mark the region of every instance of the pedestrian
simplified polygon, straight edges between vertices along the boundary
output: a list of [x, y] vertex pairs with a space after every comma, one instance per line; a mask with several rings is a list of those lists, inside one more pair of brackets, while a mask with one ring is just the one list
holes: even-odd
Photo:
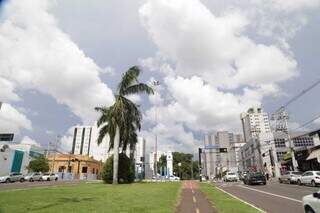
[[266, 176], [267, 182], [269, 179], [269, 173], [267, 171]]

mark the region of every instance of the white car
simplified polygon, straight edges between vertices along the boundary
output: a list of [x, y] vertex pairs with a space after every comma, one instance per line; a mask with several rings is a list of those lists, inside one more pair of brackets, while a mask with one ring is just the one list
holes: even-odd
[[301, 175], [302, 176], [298, 178], [297, 183], [300, 185], [309, 184], [315, 187], [315, 186], [320, 185], [320, 171], [308, 171], [306, 172], [305, 172]]
[[315, 213], [320, 212], [320, 190], [319, 192], [308, 195], [303, 197], [303, 206], [306, 213]]
[[179, 177], [172, 175], [170, 177], [169, 175], [169, 180], [180, 180], [180, 177]]
[[226, 182], [230, 181], [234, 181], [237, 182], [238, 180], [238, 176], [233, 172], [226, 172], [228, 173], [224, 176], [223, 180]]
[[24, 177], [25, 181], [31, 181], [29, 182], [37, 181], [41, 181], [42, 177], [42, 174], [39, 172], [33, 172], [35, 173], [30, 173], [28, 174]]
[[301, 178], [302, 173], [301, 172], [293, 171], [288, 171], [283, 174], [283, 175], [279, 177], [279, 183], [297, 183], [297, 180]]
[[42, 175], [41, 180], [48, 181], [54, 180], [57, 181], [59, 177], [58, 176], [57, 174], [53, 173], [46, 173]]

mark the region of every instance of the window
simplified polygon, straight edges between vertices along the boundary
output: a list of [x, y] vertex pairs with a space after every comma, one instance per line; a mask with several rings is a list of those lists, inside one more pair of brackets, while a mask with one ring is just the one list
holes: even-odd
[[277, 153], [277, 157], [278, 161], [279, 161], [283, 160], [283, 156], [284, 156], [286, 152], [277, 152], [276, 155]]
[[275, 141], [275, 147], [279, 148], [280, 147], [286, 147], [285, 140], [286, 139], [277, 139], [273, 140]]
[[92, 174], [95, 174], [95, 168], [92, 169]]
[[89, 168], [85, 167], [82, 167], [82, 173], [87, 173], [87, 169]]

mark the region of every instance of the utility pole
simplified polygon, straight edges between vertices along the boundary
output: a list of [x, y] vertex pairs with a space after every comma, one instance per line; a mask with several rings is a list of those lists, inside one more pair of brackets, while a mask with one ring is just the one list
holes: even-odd
[[52, 170], [50, 171], [54, 172], [55, 159], [56, 157], [57, 147], [60, 142], [60, 140], [61, 136], [59, 134], [58, 136], [57, 134], [56, 139], [54, 143], [53, 152], [54, 152], [53, 157], [52, 166]]
[[288, 122], [289, 118], [289, 114], [285, 111], [285, 107], [283, 106], [282, 105], [272, 116], [272, 120], [275, 120], [276, 122], [276, 132], [282, 132], [286, 134], [288, 143], [289, 145], [289, 151], [290, 151], [293, 168], [292, 167], [293, 171], [296, 171], [298, 165], [297, 164], [296, 159], [295, 161], [294, 151], [291, 138], [289, 131]]
[[193, 155], [191, 158], [191, 180], [193, 180]]
[[[157, 130], [155, 133], [155, 145], [154, 162], [154, 173], [156, 181], [158, 179], [157, 170], [158, 170], [157, 165], [157, 149], [158, 143], [157, 145], [158, 141], [157, 143], [158, 138], [157, 135]], [[155, 93], [157, 92], [157, 88], [160, 84], [160, 82], [155, 80], [155, 81], [152, 82], [152, 83], [154, 87]], [[155, 122], [157, 126], [157, 103], [155, 103]]]

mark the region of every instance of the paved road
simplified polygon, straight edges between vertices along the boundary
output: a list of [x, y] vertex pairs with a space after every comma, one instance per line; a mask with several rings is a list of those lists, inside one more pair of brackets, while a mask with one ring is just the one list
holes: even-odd
[[198, 188], [198, 184], [194, 181], [184, 181], [183, 183], [181, 195], [181, 200], [176, 212], [179, 213], [216, 213], [217, 211], [213, 208], [211, 203], [207, 200], [205, 196]]
[[83, 181], [44, 181], [38, 182], [34, 181], [36, 182], [25, 182], [19, 183], [21, 182], [9, 183], [0, 183], [0, 191], [12, 190], [25, 189], [32, 188], [53, 186], [66, 185], [73, 185], [78, 184]]
[[261, 185], [249, 186], [239, 182], [240, 183], [219, 183], [216, 185], [225, 191], [230, 193], [241, 199], [250, 203], [268, 212], [275, 213], [300, 213], [304, 212], [302, 205], [302, 197], [309, 194], [319, 191], [318, 187], [301, 186], [295, 185], [275, 183], [269, 183], [266, 185]]

